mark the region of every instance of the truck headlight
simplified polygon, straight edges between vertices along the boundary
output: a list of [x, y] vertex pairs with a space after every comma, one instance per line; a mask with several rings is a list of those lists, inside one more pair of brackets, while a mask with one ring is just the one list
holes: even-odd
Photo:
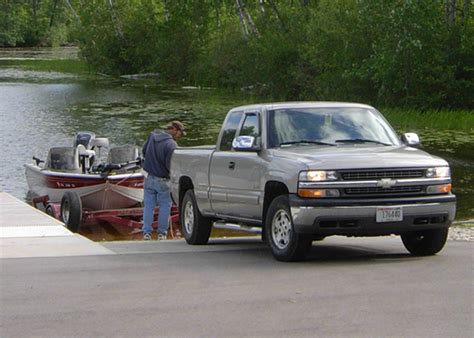
[[428, 168], [426, 171], [426, 177], [431, 178], [443, 178], [450, 177], [450, 168], [446, 166], [444, 167], [438, 167]]
[[300, 172], [299, 176], [299, 180], [302, 181], [311, 181], [315, 182], [320, 181], [332, 181], [337, 180], [337, 175], [336, 171], [325, 171], [321, 170], [319, 171], [313, 170], [309, 170], [311, 171], [304, 171]]

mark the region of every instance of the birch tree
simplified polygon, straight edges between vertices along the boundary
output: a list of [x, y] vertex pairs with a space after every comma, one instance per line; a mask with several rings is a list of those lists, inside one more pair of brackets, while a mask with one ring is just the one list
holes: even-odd
[[247, 10], [246, 11], [245, 5], [243, 0], [235, 0], [235, 4], [238, 11], [243, 33], [247, 38], [251, 35], [260, 36], [259, 32], [254, 23], [251, 16]]

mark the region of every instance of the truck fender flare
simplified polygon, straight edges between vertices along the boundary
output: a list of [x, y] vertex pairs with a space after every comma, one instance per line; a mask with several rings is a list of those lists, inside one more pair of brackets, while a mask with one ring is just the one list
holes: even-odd
[[[268, 208], [273, 200], [277, 197], [281, 195], [289, 195], [289, 190], [285, 183], [278, 181], [269, 181], [265, 183], [264, 197], [262, 215], [262, 229], [264, 229], [265, 220]], [[265, 232], [262, 231], [262, 235]]]

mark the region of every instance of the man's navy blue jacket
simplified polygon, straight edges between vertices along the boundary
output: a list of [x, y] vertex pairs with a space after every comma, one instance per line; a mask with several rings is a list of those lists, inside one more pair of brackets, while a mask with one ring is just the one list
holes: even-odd
[[162, 130], [155, 130], [150, 135], [144, 145], [142, 151], [145, 159], [143, 168], [147, 173], [157, 177], [168, 178], [170, 177], [170, 167], [171, 157], [177, 145], [171, 135]]

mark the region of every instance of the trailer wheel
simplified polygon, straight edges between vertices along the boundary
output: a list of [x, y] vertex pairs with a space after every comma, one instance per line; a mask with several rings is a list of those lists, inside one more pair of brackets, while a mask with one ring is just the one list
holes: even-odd
[[71, 191], [67, 191], [63, 196], [61, 202], [60, 215], [61, 213], [61, 220], [65, 223], [67, 228], [73, 232], [77, 232], [80, 226], [82, 215], [82, 205], [81, 200], [78, 194]]
[[211, 219], [203, 216], [198, 209], [195, 197], [193, 190], [188, 190], [185, 194], [182, 203], [180, 217], [181, 215], [181, 221], [184, 238], [188, 244], [195, 245], [205, 244], [208, 242], [212, 228]]
[[448, 229], [437, 229], [417, 231], [412, 232], [401, 235], [402, 242], [407, 250], [412, 254], [418, 256], [425, 256], [434, 255], [440, 251], [444, 246], [446, 242], [448, 235]]
[[53, 217], [54, 217], [54, 214], [52, 206], [49, 203], [45, 208], [45, 213], [50, 216]]
[[295, 232], [290, 211], [288, 199], [287, 195], [282, 195], [275, 198], [271, 203], [268, 210], [265, 221], [265, 226], [266, 238], [271, 251], [274, 258], [280, 261], [298, 261], [304, 259], [311, 248], [312, 242], [311, 238]]

